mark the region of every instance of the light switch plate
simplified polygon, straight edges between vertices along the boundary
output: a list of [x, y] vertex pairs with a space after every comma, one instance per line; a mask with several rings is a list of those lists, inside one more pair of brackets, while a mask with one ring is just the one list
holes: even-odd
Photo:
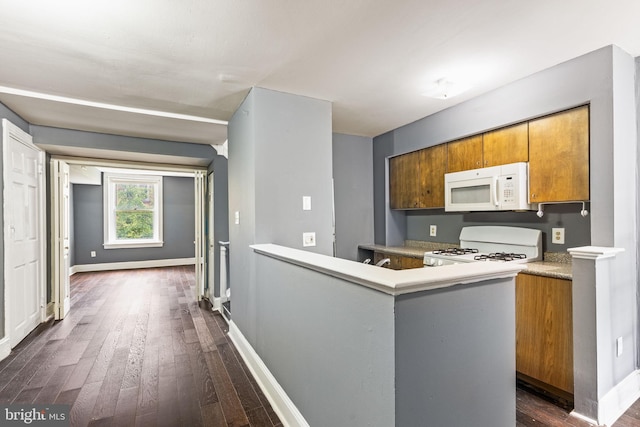
[[316, 246], [316, 236], [315, 232], [304, 232], [303, 235], [303, 246], [305, 247]]
[[236, 225], [240, 223], [240, 216], [239, 211], [235, 211], [235, 223]]
[[309, 196], [303, 196], [303, 210], [311, 210], [311, 197]]
[[565, 242], [565, 229], [563, 228], [552, 228], [552, 243], [557, 244], [564, 244]]

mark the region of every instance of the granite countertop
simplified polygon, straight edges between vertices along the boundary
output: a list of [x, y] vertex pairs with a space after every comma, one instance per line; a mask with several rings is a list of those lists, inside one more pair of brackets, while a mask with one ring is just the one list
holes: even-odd
[[[570, 254], [565, 253], [544, 253], [544, 261], [532, 262], [524, 264], [526, 268], [522, 273], [562, 279], [572, 280], [572, 267]], [[390, 254], [416, 258], [423, 258], [424, 252], [449, 247], [459, 247], [455, 244], [406, 240], [404, 246], [388, 246], [372, 244], [367, 244], [359, 245], [360, 249], [383, 252]]]

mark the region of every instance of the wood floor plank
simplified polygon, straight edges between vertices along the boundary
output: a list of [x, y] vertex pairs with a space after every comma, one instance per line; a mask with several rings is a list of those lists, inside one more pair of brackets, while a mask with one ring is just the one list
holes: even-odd
[[100, 397], [93, 408], [92, 417], [96, 419], [110, 417], [114, 415], [116, 407], [127, 362], [128, 352], [127, 348], [116, 348], [107, 371], [101, 385], [100, 392]]
[[216, 392], [220, 400], [222, 410], [228, 425], [231, 427], [241, 427], [249, 424], [249, 421], [234, 387], [222, 360], [218, 352], [208, 352], [204, 354], [209, 370], [213, 379]]
[[71, 425], [76, 426], [83, 426], [88, 425], [91, 419], [91, 415], [100, 391], [101, 383], [99, 382], [92, 382], [84, 385], [80, 391], [70, 411], [70, 417]]

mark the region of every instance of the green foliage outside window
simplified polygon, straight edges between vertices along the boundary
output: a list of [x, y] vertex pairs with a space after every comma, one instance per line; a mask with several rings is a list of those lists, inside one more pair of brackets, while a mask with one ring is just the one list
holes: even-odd
[[154, 186], [151, 184], [126, 184], [116, 184], [116, 239], [150, 239], [154, 237], [154, 207], [155, 203]]

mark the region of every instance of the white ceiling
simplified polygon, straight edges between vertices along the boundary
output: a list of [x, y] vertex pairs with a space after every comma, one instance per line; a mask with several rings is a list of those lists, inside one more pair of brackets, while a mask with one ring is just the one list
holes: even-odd
[[[551, 66], [613, 43], [635, 56], [640, 55], [639, 0], [541, 0], [534, 2], [499, 0], [186, 0], [0, 0], [0, 101], [33, 124], [134, 136], [219, 145], [227, 138], [225, 124], [253, 85], [333, 102], [333, 132], [375, 136]], [[430, 84], [443, 77], [472, 87], [465, 94], [444, 100], [432, 99], [420, 95]]]

